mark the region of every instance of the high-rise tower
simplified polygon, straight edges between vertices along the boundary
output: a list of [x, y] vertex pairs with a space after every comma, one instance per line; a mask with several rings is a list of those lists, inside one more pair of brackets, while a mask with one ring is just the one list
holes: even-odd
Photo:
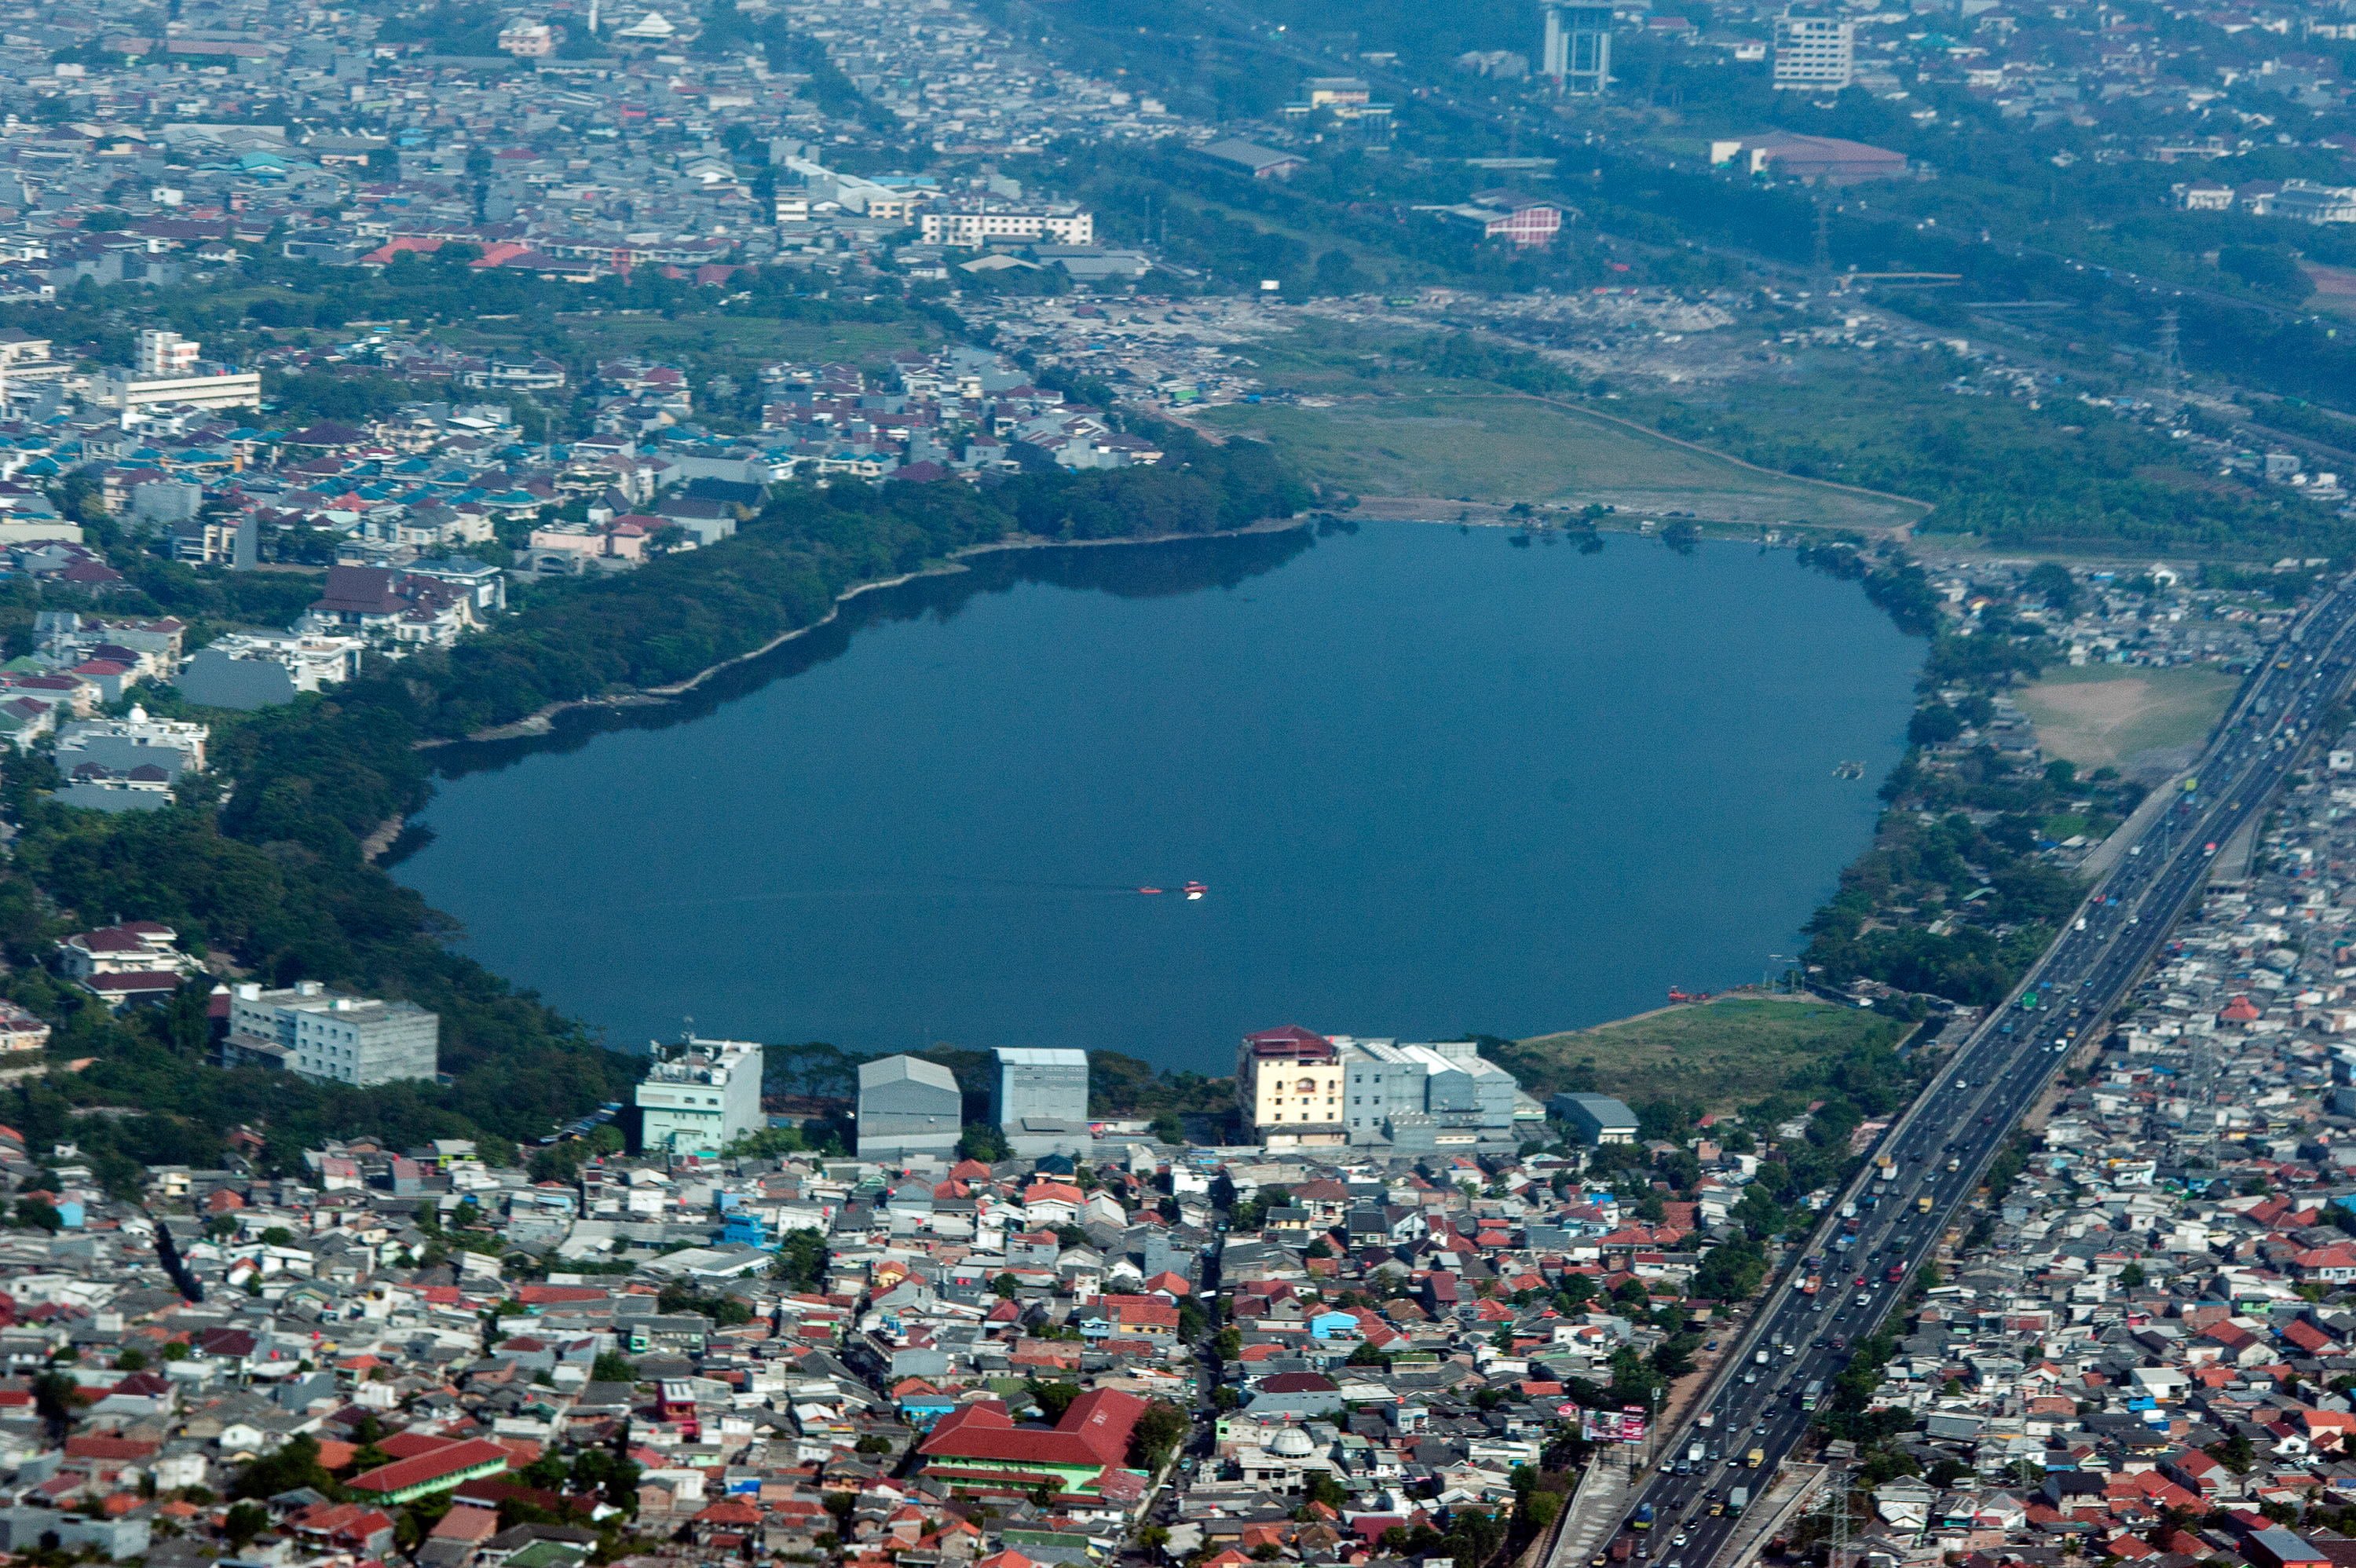
[[1549, 5], [1545, 8], [1542, 52], [1542, 72], [1553, 80], [1558, 91], [1584, 94], [1603, 92], [1610, 83], [1612, 11], [1608, 5]]

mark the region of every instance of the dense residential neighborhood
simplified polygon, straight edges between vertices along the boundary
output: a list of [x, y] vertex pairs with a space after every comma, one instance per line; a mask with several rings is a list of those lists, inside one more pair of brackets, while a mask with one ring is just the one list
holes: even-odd
[[[2237, 678], [2274, 668], [2349, 555], [2341, 316], [2356, 312], [2354, 22], [2321, 5], [1932, 0], [1885, 9], [1708, 0], [1586, 5], [1429, 11], [1403, 60], [1375, 3], [1301, 27], [1283, 6], [1018, 5], [993, 0], [566, 0], [519, 5], [0, 1], [0, 1568], [704, 1568], [778, 1562], [870, 1568], [1684, 1568], [1687, 1524], [1622, 1506], [1648, 1467], [1742, 1533], [1708, 1568], [2356, 1568], [2356, 728], [2331, 713], [2273, 817], [2207, 848], [2206, 889], [2120, 1014], [2057, 1041], [2056, 1079], [1913, 1274], [1853, 1251], [1912, 1098], [1991, 1019], [2130, 831], [2162, 813]], [[1744, 1002], [1873, 1022], [1886, 1044], [1802, 1043], [1792, 1077], [1760, 1098], [1636, 1094], [1631, 1067], [1484, 1035], [1411, 1040], [1259, 1018], [1218, 1025], [1214, 1077], [1030, 1045], [872, 1055], [683, 1033], [630, 1059], [460, 949], [456, 924], [386, 879], [444, 748], [548, 734], [556, 711], [652, 706], [803, 632], [854, 592], [1008, 545], [1352, 524], [1391, 509], [1598, 552], [1607, 527], [1691, 553], [1702, 528], [1852, 581], [1931, 652], [1881, 802], [1847, 759], [1866, 852]], [[1462, 470], [1398, 455], [1378, 421], [1426, 395], [1547, 411], [1536, 443], [1620, 440], [1773, 484], [1709, 516], [1668, 479], [1589, 504], [1587, 456], [1533, 493], [1416, 496], [1404, 475], [1506, 467], [1495, 428], [1432, 405], [1389, 421], [1466, 452]], [[1795, 1343], [1752, 1344], [1762, 1301], [1892, 1304], [1798, 1400], [1791, 1463], [1687, 1420]], [[2081, 766], [2048, 743], [2028, 679], [2121, 672], [2185, 682], [2179, 733]], [[1296, 476], [1240, 418], [1335, 411], [1396, 480]], [[1796, 517], [1837, 492], [1891, 508], [1868, 533]], [[614, 832], [676, 808], [676, 772], [619, 802]], [[1916, 466], [1840, 404], [1890, 395]], [[2215, 379], [2248, 341], [2261, 393]], [[1723, 896], [1681, 864], [1675, 901]]]
[[[0, 1350], [18, 1371], [5, 1446], [15, 1478], [12, 1539], [192, 1563], [207, 1551], [311, 1563], [403, 1553], [444, 1566], [624, 1555], [648, 1562], [839, 1555], [863, 1561], [1092, 1562], [1142, 1545], [1176, 1558], [1362, 1560], [1486, 1542], [1553, 1519], [1569, 1389], [1606, 1383], [1714, 1309], [1687, 1298], [1699, 1252], [1758, 1157], [1707, 1155], [1720, 1178], [1701, 1204], [1640, 1205], [1579, 1180], [1580, 1155], [1329, 1153], [1167, 1146], [1139, 1122], [1067, 1125], [1074, 1152], [991, 1161], [948, 1153], [824, 1157], [791, 1151], [799, 1135], [760, 1127], [715, 1152], [686, 1136], [636, 1159], [604, 1118], [523, 1170], [493, 1166], [464, 1141], [402, 1151], [349, 1140], [310, 1150], [294, 1174], [158, 1168], [137, 1204], [106, 1198], [69, 1146], [37, 1150], [0, 1131], [22, 1229], [0, 1241], [7, 1289]], [[1038, 1131], [1073, 1053], [1001, 1052], [1002, 1136]], [[724, 1071], [759, 1077], [759, 1046], [691, 1040], [637, 1093], [652, 1108]], [[862, 1093], [860, 1128], [892, 1111], [881, 1079]], [[304, 1007], [242, 987], [237, 1008]]]
[[2001, 1160], [1986, 1208], [1951, 1233], [1951, 1258], [1908, 1306], [1862, 1402], [1872, 1551], [1899, 1563], [2049, 1563], [2060, 1553], [2128, 1561], [2338, 1562], [2350, 1548], [2351, 1323], [2340, 1300], [2356, 1273], [2348, 1114], [2356, 1104], [2345, 1032], [2347, 814], [2356, 755], [2343, 738], [2289, 795], [2275, 826], [2251, 844], [2232, 846], [2205, 899], [2116, 1030]]
[[[102, 1193], [70, 1144], [37, 1149], [0, 1130], [19, 1229], [0, 1240], [14, 1488], [11, 1538], [191, 1563], [209, 1549], [264, 1561], [570, 1562], [618, 1553], [647, 1563], [837, 1554], [862, 1561], [1090, 1562], [1141, 1548], [1173, 1560], [1382, 1561], [1526, 1534], [1561, 1511], [1581, 1430], [1715, 1357], [1758, 1273], [1722, 1266], [1777, 1144], [1732, 1120], [1663, 1140], [1608, 1097], [1570, 1094], [1497, 1143], [1413, 1154], [1427, 1112], [1362, 1135], [1338, 1115], [1287, 1128], [1266, 1095], [1250, 1145], [1186, 1147], [1070, 1104], [1068, 1052], [1001, 1051], [988, 1086], [921, 1072], [862, 1076], [853, 1155], [808, 1154], [789, 1120], [731, 1113], [634, 1158], [604, 1115], [520, 1169], [490, 1164], [468, 1143], [396, 1150], [359, 1139], [311, 1149], [294, 1174], [157, 1168], [135, 1205]], [[2335, 1303], [2356, 1276], [2345, 1000], [2344, 798], [2356, 798], [2355, 734], [2219, 880], [2133, 1013], [2018, 1140], [1877, 1346], [1848, 1405], [1827, 1401], [1826, 1467], [1757, 1478], [1753, 1509], [1792, 1541], [1829, 1504], [1799, 1495], [1831, 1475], [1861, 1494], [1851, 1530], [1869, 1560], [2048, 1564], [2062, 1556], [2331, 1563], [2351, 1490], [2350, 1319]], [[1337, 1039], [1287, 1027], [1243, 1042], [1245, 1065], [1334, 1061], [1336, 1112], [1371, 1092], [1374, 1069], [1445, 1074], [1450, 1048]], [[1000, 1120], [952, 1137], [1049, 1138], [1056, 1152], [989, 1159], [950, 1147], [891, 1154], [928, 1083], [988, 1092]], [[648, 1106], [759, 1078], [759, 1046], [691, 1040], [638, 1090]], [[77, 937], [90, 954], [170, 947], [168, 931]], [[308, 1002], [239, 989], [241, 1019]]]

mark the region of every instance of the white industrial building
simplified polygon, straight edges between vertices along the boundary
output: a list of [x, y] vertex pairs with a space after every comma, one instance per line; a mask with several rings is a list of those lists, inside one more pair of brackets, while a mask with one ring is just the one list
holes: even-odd
[[962, 1093], [955, 1075], [945, 1066], [908, 1055], [895, 1055], [861, 1063], [857, 1116], [858, 1153], [862, 1158], [894, 1160], [918, 1155], [952, 1159], [962, 1129]]
[[1519, 1090], [1516, 1081], [1503, 1068], [1481, 1057], [1472, 1040], [1413, 1043], [1333, 1036], [1343, 1072], [1344, 1123], [1350, 1145], [1387, 1145], [1398, 1152], [1516, 1146], [1523, 1127], [1543, 1123], [1545, 1108]]
[[999, 1048], [995, 1051], [997, 1073], [992, 1085], [991, 1120], [1001, 1129], [1012, 1155], [1032, 1159], [1056, 1153], [1078, 1155], [1087, 1151], [1090, 1137], [1088, 1116], [1089, 1072], [1087, 1052], [1077, 1049]]

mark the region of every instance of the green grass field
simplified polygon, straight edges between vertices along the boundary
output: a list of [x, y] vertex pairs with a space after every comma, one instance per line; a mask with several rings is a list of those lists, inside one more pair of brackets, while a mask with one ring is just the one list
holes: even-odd
[[2137, 757], [2158, 751], [2198, 745], [2216, 723], [2239, 683], [2233, 675], [2200, 666], [2159, 669], [2112, 665], [2057, 667], [2017, 694], [2017, 700], [2035, 725], [2040, 746], [2049, 753], [2087, 768], [2109, 765], [2130, 769]]
[[1778, 1090], [1804, 1064], [1861, 1043], [1895, 1043], [1912, 1027], [1877, 1013], [1807, 998], [1739, 997], [1669, 1008], [1589, 1029], [1530, 1038], [1500, 1053], [1500, 1062], [1516, 1074], [1526, 1090], [1542, 1098], [1567, 1086], [1584, 1063], [1591, 1061], [1594, 1089], [1633, 1104], [1666, 1097], [1720, 1112], [1759, 1101]]
[[1348, 400], [1321, 409], [1273, 404], [1231, 405], [1205, 412], [1205, 424], [1266, 439], [1312, 477], [1364, 496], [1410, 496], [1580, 506], [1601, 502], [1632, 513], [1691, 512], [1702, 519], [1746, 523], [1813, 522], [1830, 526], [1885, 528], [1913, 520], [1916, 509], [1759, 472], [1556, 406], [1505, 394], [1443, 394]]

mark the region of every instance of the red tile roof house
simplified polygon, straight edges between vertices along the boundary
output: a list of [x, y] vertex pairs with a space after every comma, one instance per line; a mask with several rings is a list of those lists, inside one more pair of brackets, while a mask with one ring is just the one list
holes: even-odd
[[2303, 1252], [2297, 1255], [2294, 1265], [2300, 1280], [2331, 1284], [2344, 1284], [2356, 1280], [2356, 1248], [2342, 1244]]
[[2238, 1493], [2236, 1478], [2217, 1460], [2204, 1452], [2195, 1449], [2186, 1449], [2171, 1455], [2161, 1461], [2161, 1470], [2170, 1478], [2204, 1499], [2211, 1499]]
[[1083, 1338], [1093, 1340], [1113, 1338], [1149, 1341], [1155, 1347], [1165, 1350], [1176, 1345], [1179, 1316], [1175, 1306], [1154, 1297], [1130, 1295], [1107, 1295], [1077, 1315]]
[[378, 1557], [391, 1550], [394, 1541], [394, 1522], [381, 1510], [355, 1504], [322, 1502], [295, 1516], [291, 1526], [298, 1538], [316, 1547]]
[[745, 1533], [759, 1530], [763, 1518], [760, 1509], [740, 1499], [729, 1498], [712, 1503], [692, 1517], [690, 1522], [691, 1531], [697, 1543], [710, 1546], [722, 1537], [732, 1537], [741, 1541]]
[[1059, 1496], [1089, 1499], [1102, 1496], [1107, 1475], [1125, 1465], [1130, 1433], [1147, 1407], [1143, 1400], [1116, 1390], [1091, 1390], [1074, 1401], [1055, 1426], [1015, 1425], [1003, 1403], [990, 1399], [965, 1404], [940, 1418], [919, 1449], [926, 1476], [958, 1493], [1026, 1494], [1044, 1483], [1056, 1488]]
[[456, 1541], [466, 1546], [478, 1547], [499, 1532], [498, 1509], [479, 1506], [455, 1506], [429, 1531], [429, 1539]]
[[177, 949], [177, 933], [172, 928], [155, 922], [132, 922], [72, 935], [58, 943], [59, 967], [69, 978], [82, 979], [94, 976], [136, 972], [170, 971], [175, 976], [193, 971], [196, 964]]
[[112, 1011], [132, 1002], [159, 1001], [167, 998], [177, 990], [181, 982], [177, 976], [155, 974], [123, 974], [93, 976], [83, 982], [83, 987], [96, 997]]

